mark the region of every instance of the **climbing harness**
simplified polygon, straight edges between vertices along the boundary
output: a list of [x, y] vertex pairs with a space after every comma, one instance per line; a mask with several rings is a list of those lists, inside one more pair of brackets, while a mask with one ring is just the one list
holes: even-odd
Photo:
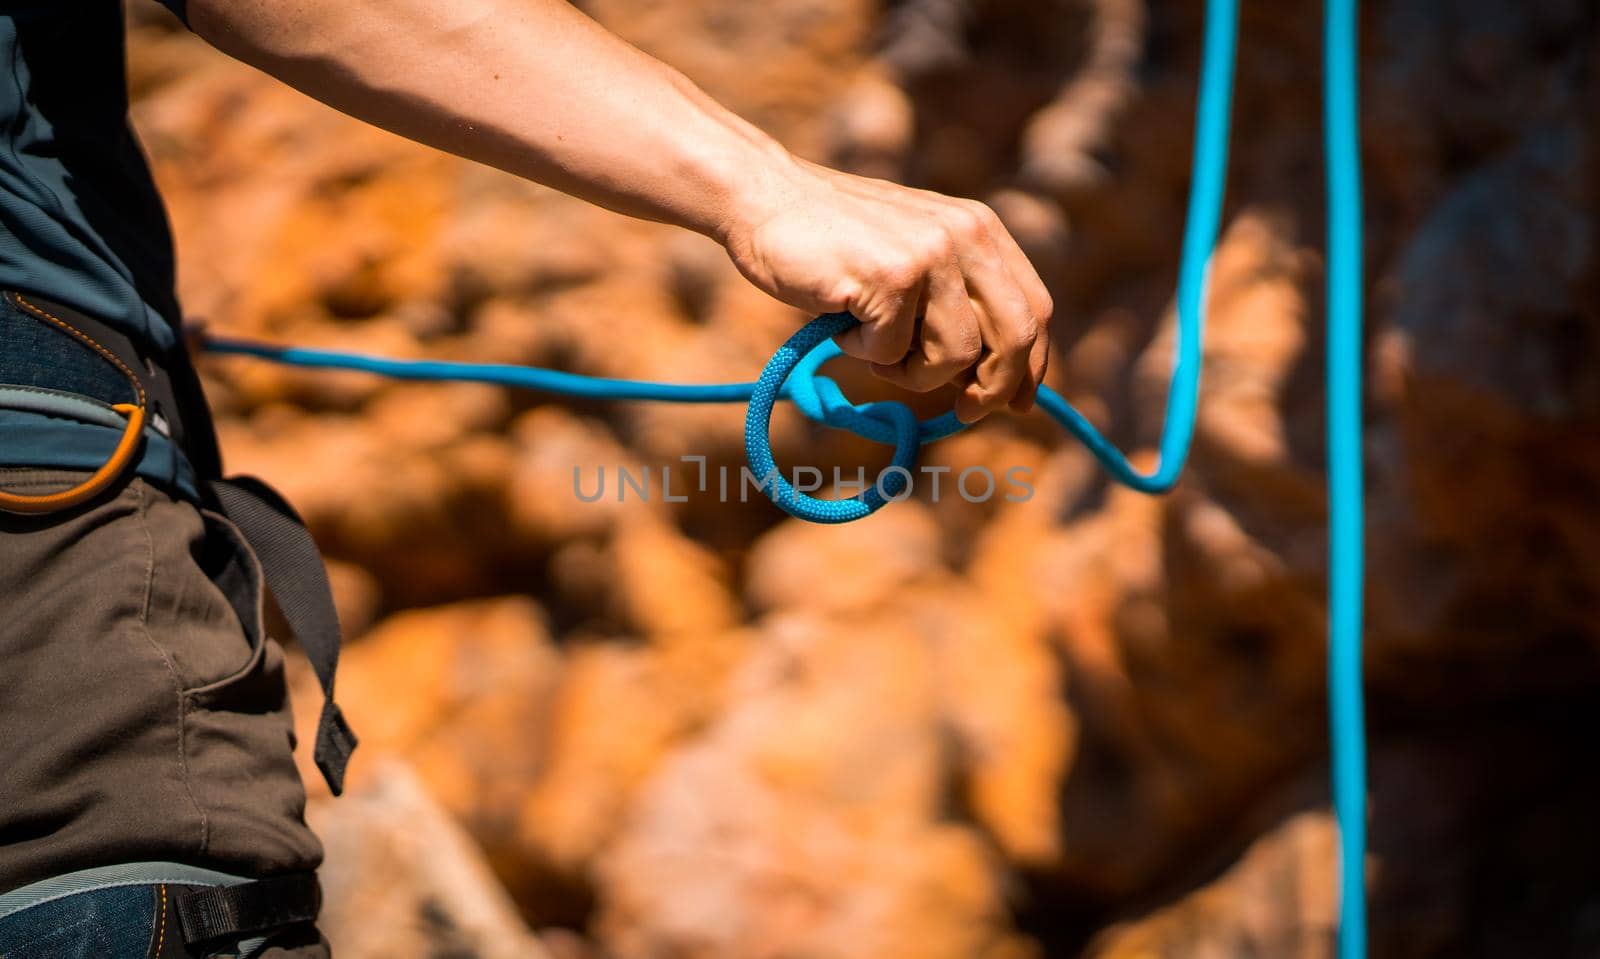
[[[86, 479], [65, 491], [36, 495], [28, 495], [0, 491], [0, 510], [22, 514], [43, 514], [70, 509], [96, 498], [119, 479], [133, 462], [140, 445], [147, 414], [148, 395], [142, 382], [130, 367], [91, 334], [67, 323], [23, 296], [8, 292], [5, 297], [17, 308], [72, 338], [117, 370], [126, 380], [135, 402], [109, 404], [109, 410], [126, 418], [118, 443], [109, 458]], [[15, 387], [6, 389], [8, 405], [44, 412], [46, 408], [66, 398], [61, 394], [34, 388], [23, 390]]]
[[[224, 478], [211, 417], [196, 375], [184, 350], [154, 351], [112, 327], [71, 308], [35, 295], [5, 290], [3, 298], [16, 312], [61, 335], [39, 343], [55, 363], [87, 380], [91, 378], [77, 353], [84, 351], [125, 380], [134, 403], [100, 402], [89, 396], [103, 390], [85, 385], [81, 395], [34, 387], [0, 385], [3, 405], [113, 425], [126, 415], [127, 422], [112, 456], [87, 479], [65, 492], [39, 497], [0, 492], [0, 512], [27, 514], [58, 513], [77, 508], [103, 494], [134, 465], [147, 425], [156, 437], [179, 448], [197, 475], [192, 494], [202, 505], [228, 518], [239, 530], [259, 562], [263, 576], [285, 620], [310, 661], [325, 695], [312, 755], [335, 796], [342, 791], [344, 771], [357, 740], [332, 698], [341, 636], [327, 575], [309, 532], [291, 507], [264, 483], [249, 477]], [[14, 370], [19, 380], [26, 382], [26, 371]], [[251, 599], [228, 597], [238, 605]]]
[[[399, 379], [491, 383], [586, 399], [748, 404], [745, 429], [746, 458], [773, 503], [796, 517], [823, 524], [861, 519], [904, 494], [919, 447], [965, 429], [952, 412], [919, 423], [909, 406], [896, 401], [853, 404], [819, 368], [841, 353], [833, 339], [858, 321], [841, 312], [818, 317], [788, 338], [755, 382], [697, 385], [603, 378], [515, 365], [399, 360], [356, 353], [278, 346], [218, 335], [202, 338], [210, 353], [246, 355], [294, 366], [361, 371]], [[1365, 741], [1361, 681], [1363, 526], [1361, 415], [1362, 208], [1357, 105], [1357, 0], [1326, 0], [1324, 100], [1328, 204], [1327, 413], [1330, 508], [1329, 679], [1333, 794], [1339, 831], [1340, 907], [1339, 954], [1342, 959], [1365, 956]], [[1237, 0], [1207, 0], [1192, 172], [1177, 289], [1177, 340], [1157, 465], [1144, 474], [1056, 391], [1040, 386], [1036, 405], [1086, 447], [1116, 481], [1141, 492], [1162, 493], [1174, 487], [1187, 456], [1195, 428], [1209, 268], [1220, 228], [1225, 184], [1238, 15]], [[784, 399], [812, 420], [895, 448], [887, 478], [849, 499], [827, 500], [808, 496], [784, 480], [773, 459], [769, 434], [771, 411]], [[221, 494], [238, 500], [231, 509], [268, 514], [270, 553], [289, 554], [279, 565], [305, 567], [308, 542], [291, 510], [262, 486], [231, 493], [226, 483]], [[319, 766], [327, 753], [337, 765], [323, 770], [334, 782], [355, 743], [332, 701], [332, 669], [338, 642], [335, 620], [331, 658], [312, 658], [327, 695], [318, 741]], [[327, 618], [325, 573], [321, 582], [289, 587], [287, 614], [313, 624]]]

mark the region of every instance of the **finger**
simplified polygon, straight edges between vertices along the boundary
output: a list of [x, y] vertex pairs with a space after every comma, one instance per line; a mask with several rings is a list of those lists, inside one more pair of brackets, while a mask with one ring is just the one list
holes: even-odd
[[988, 230], [1004, 263], [1021, 289], [1041, 327], [1041, 333], [1046, 332], [1053, 315], [1054, 304], [1045, 284], [1021, 247], [994, 211], [986, 205], [977, 203], [977, 213], [985, 222]]
[[928, 284], [929, 293], [927, 311], [919, 327], [918, 336], [911, 352], [898, 363], [888, 366], [874, 366], [874, 372], [883, 378], [912, 391], [925, 392], [948, 383], [979, 360], [982, 353], [982, 337], [976, 311], [956, 263], [952, 260], [930, 273]]
[[862, 322], [835, 337], [835, 342], [845, 354], [874, 363], [893, 364], [903, 359], [911, 348], [916, 333], [918, 312], [921, 298], [920, 282], [903, 289], [894, 289], [902, 279], [882, 283], [849, 309]]
[[979, 418], [1012, 401], [1022, 390], [1030, 374], [1030, 357], [1039, 334], [1039, 324], [1022, 291], [1000, 258], [994, 244], [973, 243], [962, 264], [968, 287], [976, 303], [985, 352], [977, 365], [975, 382], [964, 391], [957, 404], [957, 414]]
[[1008, 405], [1014, 413], [1028, 413], [1035, 405], [1037, 390], [1043, 385], [1048, 366], [1050, 341], [1048, 335], [1048, 326], [1042, 326], [1029, 357], [1029, 372], [1017, 394]]
[[958, 420], [964, 423], [971, 423], [983, 417], [982, 393], [977, 384], [978, 378], [978, 363], [961, 373], [951, 382], [960, 388], [953, 407]]
[[[954, 404], [954, 410], [959, 420], [964, 423], [973, 423], [983, 418], [1005, 401], [996, 399], [995, 395], [1000, 378], [997, 367], [1001, 360], [1000, 355], [986, 348], [977, 364], [972, 367], [963, 378], [964, 384]], [[980, 303], [974, 306], [979, 315], [987, 315], [987, 309]], [[980, 321], [982, 326], [988, 327], [992, 324], [987, 319]]]
[[1050, 354], [1050, 325], [1053, 315], [1054, 303], [1044, 283], [1022, 249], [998, 215], [987, 204], [975, 203], [973, 212], [983, 220], [1001, 258], [1013, 280], [1021, 290], [1037, 322], [1036, 338], [1028, 356], [1028, 371], [1018, 392], [1009, 405], [1014, 412], [1026, 412], [1032, 408], [1037, 390], [1044, 382]]
[[958, 403], [958, 410], [967, 409], [974, 418], [980, 418], [1004, 406], [1028, 409], [1037, 390], [1037, 380], [1032, 373], [1032, 357], [1037, 338], [1037, 326], [1020, 301], [1011, 305], [1009, 315], [1000, 315], [983, 303], [978, 304], [979, 317], [990, 317], [985, 324], [987, 342], [995, 344], [994, 349], [987, 350], [975, 368], [975, 380], [964, 393], [966, 403]]

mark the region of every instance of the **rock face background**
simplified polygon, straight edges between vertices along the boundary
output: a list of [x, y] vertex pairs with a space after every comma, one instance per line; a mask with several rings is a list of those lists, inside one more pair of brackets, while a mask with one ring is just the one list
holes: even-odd
[[[329, 557], [349, 634], [341, 695], [360, 734], [353, 813], [314, 794], [312, 813], [329, 841], [330, 934], [342, 955], [775, 958], [1324, 957], [1332, 947], [1332, 833], [1325, 798], [1319, 4], [1245, 3], [1227, 226], [1213, 271], [1203, 405], [1191, 469], [1177, 493], [1153, 500], [1114, 487], [1043, 417], [1003, 418], [925, 451], [928, 465], [1027, 467], [1036, 494], [1027, 502], [912, 501], [845, 529], [806, 527], [761, 503], [576, 501], [571, 470], [650, 464], [692, 483], [686, 452], [738, 469], [742, 410], [561, 403], [485, 387], [402, 384], [206, 360], [231, 468], [269, 478], [303, 510]], [[1600, 956], [1595, 734], [1600, 722], [1600, 309], [1599, 12], [1584, 0], [1374, 1], [1363, 22], [1370, 312], [1368, 403], [1374, 954], [1378, 956]], [[362, 126], [210, 51], [160, 12], [133, 10], [134, 114], [172, 208], [186, 308], [223, 330], [288, 342], [691, 381], [748, 379], [799, 316], [748, 288], [709, 241], [621, 218]], [[811, 158], [991, 201], [1028, 246], [1060, 303], [1051, 381], [1126, 445], [1148, 449], [1160, 429], [1202, 12], [1199, 0], [783, 0], [587, 0], [585, 8]], [[884, 455], [785, 414], [776, 428], [780, 462], [875, 468]], [[433, 870], [507, 892], [451, 898]], [[882, 390], [848, 367], [838, 374], [856, 396]]]

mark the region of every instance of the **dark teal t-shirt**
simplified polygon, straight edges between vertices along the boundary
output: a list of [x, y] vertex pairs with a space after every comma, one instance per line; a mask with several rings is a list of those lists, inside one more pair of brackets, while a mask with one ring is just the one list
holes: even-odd
[[[177, 344], [180, 314], [174, 291], [174, 256], [169, 224], [141, 148], [128, 123], [124, 17], [121, 0], [0, 0], [0, 288], [40, 295], [100, 319], [163, 352]], [[6, 377], [0, 377], [0, 466], [96, 467], [115, 445], [117, 429], [69, 413], [24, 412], [5, 403]], [[178, 486], [184, 465], [157, 431], [149, 429], [141, 474]], [[13, 361], [41, 333], [23, 324], [36, 322], [2, 306], [0, 352], [10, 351]], [[61, 389], [71, 384], [49, 381], [48, 369], [23, 385]], [[15, 381], [32, 368], [15, 362], [1, 365]], [[184, 0], [162, 0], [181, 17]]]

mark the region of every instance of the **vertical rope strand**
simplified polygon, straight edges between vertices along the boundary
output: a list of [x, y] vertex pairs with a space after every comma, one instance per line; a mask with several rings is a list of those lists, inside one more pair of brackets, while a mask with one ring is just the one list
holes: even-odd
[[1364, 554], [1364, 500], [1362, 430], [1362, 259], [1363, 221], [1358, 102], [1358, 0], [1326, 0], [1324, 110], [1328, 217], [1327, 322], [1327, 464], [1330, 505], [1329, 583], [1329, 689], [1333, 798], [1339, 833], [1339, 959], [1364, 959], [1367, 942], [1364, 867], [1367, 803], [1362, 657]]

